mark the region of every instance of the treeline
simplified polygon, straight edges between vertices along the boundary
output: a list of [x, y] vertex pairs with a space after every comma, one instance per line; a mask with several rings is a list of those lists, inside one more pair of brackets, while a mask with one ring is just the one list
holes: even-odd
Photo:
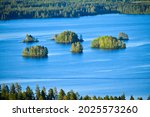
[[[21, 85], [20, 86], [17, 82], [16, 84], [12, 84], [9, 86], [5, 84], [0, 85], [0, 100], [126, 100], [126, 98], [124, 94], [120, 96], [109, 96], [107, 95], [103, 97], [99, 96], [94, 96], [92, 97], [87, 95], [85, 96], [80, 96], [78, 92], [74, 92], [73, 90], [66, 92], [62, 89], [61, 88], [59, 92], [57, 89], [58, 88], [51, 88], [47, 91], [45, 87], [44, 86], [41, 90], [40, 88], [37, 84], [35, 91], [35, 92], [28, 86], [27, 86], [25, 91], [23, 91]], [[135, 99], [132, 95], [130, 98], [130, 100], [134, 100]], [[139, 100], [143, 100], [143, 98], [141, 97], [136, 98]], [[150, 96], [146, 99], [149, 100], [150, 100]]]
[[149, 14], [150, 12], [150, 1], [148, 0], [41, 0], [0, 0], [0, 19], [3, 20], [13, 19], [30, 18], [38, 18], [65, 17], [77, 17], [91, 15], [103, 14], [110, 13], [118, 13], [137, 14]]

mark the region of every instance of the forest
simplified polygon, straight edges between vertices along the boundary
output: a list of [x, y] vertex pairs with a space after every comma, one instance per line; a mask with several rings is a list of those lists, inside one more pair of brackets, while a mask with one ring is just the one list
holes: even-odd
[[[123, 94], [120, 96], [109, 96], [107, 95], [103, 97], [99, 96], [90, 96], [88, 95], [82, 96], [81, 97], [79, 93], [72, 90], [66, 92], [62, 89], [58, 90], [55, 86], [55, 88], [51, 88], [47, 90], [45, 87], [40, 88], [37, 84], [34, 92], [28, 85], [25, 90], [26, 91], [23, 91], [21, 85], [20, 85], [17, 83], [12, 83], [11, 85], [1, 84], [0, 87], [0, 100], [127, 100], [125, 94]], [[135, 97], [131, 95], [130, 98], [130, 100], [143, 100], [143, 98], [141, 97], [135, 98]], [[148, 96], [147, 100], [150, 100], [150, 96]]]
[[48, 55], [48, 49], [46, 47], [37, 45], [35, 46], [27, 47], [23, 50], [22, 55], [24, 57], [39, 57], [37, 58], [42, 57], [47, 57]]
[[92, 39], [91, 46], [93, 48], [108, 49], [125, 49], [126, 48], [126, 44], [122, 41], [116, 38], [117, 37], [107, 36], [101, 36], [103, 37], [99, 37], [93, 40]]
[[76, 17], [101, 14], [113, 13], [132, 14], [150, 14], [150, 0], [41, 0], [0, 0], [0, 20], [18, 19], [37, 18], [48, 18], [71, 17]]

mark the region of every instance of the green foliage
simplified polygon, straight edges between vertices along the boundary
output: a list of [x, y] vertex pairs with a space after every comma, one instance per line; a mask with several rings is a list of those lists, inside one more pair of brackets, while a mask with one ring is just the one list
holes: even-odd
[[49, 89], [47, 99], [50, 100], [54, 100], [55, 98], [54, 97], [54, 93], [53, 89]]
[[143, 100], [143, 98], [141, 97], [136, 98], [139, 100]]
[[34, 94], [32, 90], [29, 86], [27, 86], [25, 94], [25, 100], [34, 100], [35, 98], [34, 99]]
[[41, 91], [40, 101], [41, 100], [46, 100], [47, 99], [46, 88], [44, 86]]
[[4, 100], [8, 100], [9, 98], [9, 89], [7, 85], [3, 84], [1, 86], [1, 99]]
[[59, 95], [58, 96], [58, 100], [64, 100], [65, 95], [66, 95], [63, 89], [60, 89]]
[[[40, 90], [39, 86], [37, 85], [35, 89], [35, 94], [29, 86], [27, 86], [25, 91], [22, 91], [22, 89], [20, 85], [16, 83], [17, 84], [12, 84], [9, 86], [4, 84], [0, 85], [0, 100], [31, 100], [126, 100], [125, 94], [122, 95], [117, 97], [118, 96], [109, 96], [107, 95], [103, 97], [99, 96], [94, 96], [92, 97], [88, 95], [84, 96], [81, 96], [77, 93], [79, 92], [75, 92], [72, 90], [66, 92], [62, 89], [60, 89], [59, 94], [56, 88], [52, 89], [51, 87], [48, 91], [48, 95], [46, 92], [47, 91], [45, 87], [44, 87]], [[134, 100], [135, 99], [132, 95], [130, 98], [130, 100]], [[143, 98], [141, 97], [136, 98], [139, 100], [143, 100]], [[150, 100], [150, 96], [148, 96], [147, 100]]]
[[122, 49], [126, 48], [126, 44], [122, 41], [121, 41], [114, 37], [110, 36], [101, 36], [103, 37], [99, 37], [95, 39], [91, 42], [91, 47], [93, 48], [108, 49]]
[[38, 40], [38, 39], [35, 38], [31, 35], [26, 34], [26, 38], [21, 42], [26, 43], [40, 42]]
[[134, 100], [134, 97], [132, 96], [131, 95], [130, 100]]
[[84, 41], [79, 39], [77, 34], [75, 32], [69, 31], [65, 31], [59, 34], [56, 34], [54, 37], [54, 39], [57, 43], [61, 43], [66, 44], [73, 43], [81, 41]]
[[13, 19], [32, 18], [38, 18], [65, 17], [77, 17], [91, 15], [103, 14], [110, 13], [117, 13], [136, 14], [149, 14], [150, 12], [150, 1], [146, 0], [44, 0], [44, 2], [40, 0], [3, 0], [1, 1], [0, 2], [0, 19], [3, 20]]
[[35, 92], [36, 96], [36, 100], [39, 100], [41, 95], [39, 86], [37, 84]]
[[83, 48], [81, 44], [79, 43], [81, 42], [74, 42], [76, 43], [72, 43], [71, 48], [71, 52], [74, 53], [82, 53], [83, 52]]
[[42, 46], [33, 46], [29, 48], [27, 47], [23, 50], [22, 55], [22, 56], [27, 57], [47, 57], [48, 53], [48, 49], [46, 47]]
[[17, 98], [17, 94], [16, 96], [17, 92], [16, 94], [16, 89], [14, 84], [11, 84], [10, 89], [9, 100], [16, 100]]

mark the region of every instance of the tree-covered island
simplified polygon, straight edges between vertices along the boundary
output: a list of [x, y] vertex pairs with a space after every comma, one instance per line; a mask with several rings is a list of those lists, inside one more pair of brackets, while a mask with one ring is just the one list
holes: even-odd
[[54, 36], [54, 40], [58, 43], [65, 44], [69, 44], [77, 42], [82, 42], [83, 40], [81, 35], [79, 39], [78, 35], [74, 32], [70, 31], [65, 31], [59, 34], [57, 34]]
[[37, 46], [39, 45], [35, 46], [27, 47], [23, 50], [22, 55], [24, 57], [39, 57], [37, 58], [43, 57], [47, 57], [48, 53], [48, 49], [47, 48], [43, 46]]
[[82, 53], [83, 52], [83, 48], [80, 42], [74, 42], [76, 43], [72, 43], [71, 48], [71, 52], [74, 53]]
[[26, 34], [26, 36], [24, 40], [21, 41], [24, 43], [28, 43], [39, 42], [38, 39], [37, 39], [31, 35]]
[[91, 46], [92, 48], [107, 49], [122, 49], [126, 48], [126, 44], [122, 41], [117, 39], [116, 37], [108, 36], [101, 36], [103, 37], [99, 37], [93, 40], [92, 39]]

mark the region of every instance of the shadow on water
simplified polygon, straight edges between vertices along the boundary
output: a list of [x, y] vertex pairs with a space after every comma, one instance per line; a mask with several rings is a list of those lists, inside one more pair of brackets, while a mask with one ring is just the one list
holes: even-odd
[[48, 60], [48, 56], [44, 57], [22, 57], [24, 60], [31, 61], [31, 60], [36, 61], [47, 61]]
[[124, 49], [101, 49], [95, 48], [91, 48], [91, 50], [95, 51], [99, 52], [98, 51], [102, 52], [113, 53], [119, 52], [123, 52], [127, 49], [126, 48]]

